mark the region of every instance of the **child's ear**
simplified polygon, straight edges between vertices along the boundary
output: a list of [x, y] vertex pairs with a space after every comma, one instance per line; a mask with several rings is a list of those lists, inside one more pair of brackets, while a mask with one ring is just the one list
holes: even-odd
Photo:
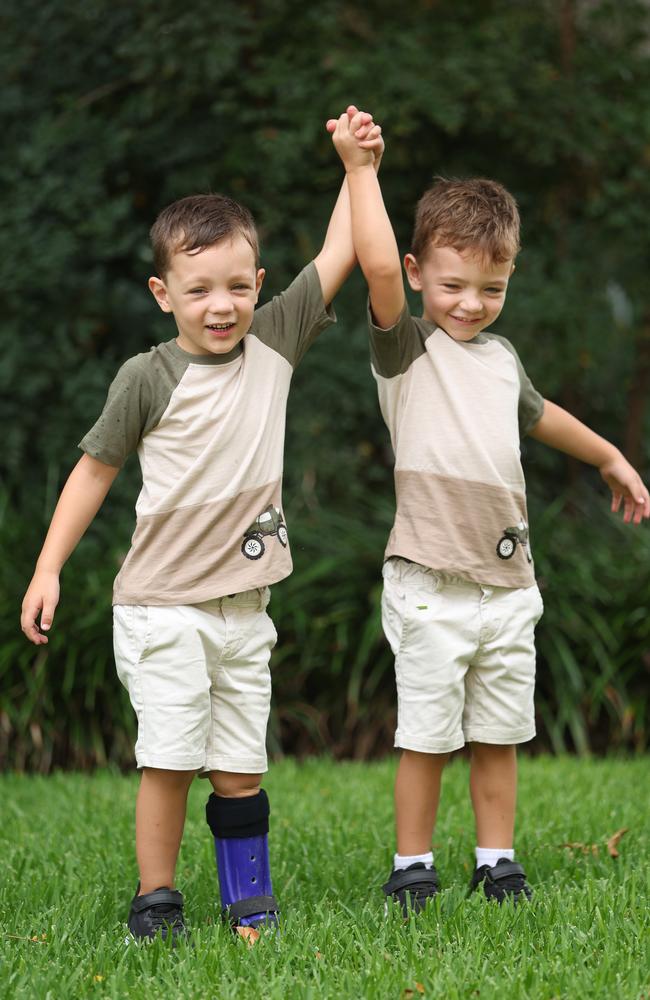
[[415, 291], [422, 291], [422, 281], [420, 269], [416, 259], [411, 253], [406, 253], [404, 260], [404, 267], [410, 287]]
[[156, 276], [152, 276], [148, 281], [148, 286], [162, 311], [167, 313], [171, 313], [172, 309], [168, 299], [166, 286], [162, 280]]
[[261, 268], [257, 270], [255, 282], [256, 301], [262, 286], [263, 281], [265, 277], [265, 269]]

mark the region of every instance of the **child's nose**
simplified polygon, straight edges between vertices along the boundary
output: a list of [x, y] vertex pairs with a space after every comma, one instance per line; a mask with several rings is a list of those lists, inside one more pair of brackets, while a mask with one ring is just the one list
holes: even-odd
[[463, 297], [461, 305], [468, 312], [478, 312], [482, 311], [482, 303], [480, 298], [477, 294], [467, 291], [466, 291]]
[[213, 292], [213, 293], [210, 299], [210, 311], [217, 314], [223, 314], [230, 313], [232, 309], [232, 304], [230, 295], [225, 291], [223, 292]]

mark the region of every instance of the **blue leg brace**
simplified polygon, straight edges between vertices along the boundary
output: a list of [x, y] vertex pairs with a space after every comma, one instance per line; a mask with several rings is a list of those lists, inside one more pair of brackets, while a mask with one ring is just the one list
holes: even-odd
[[268, 847], [269, 807], [268, 798], [263, 789], [255, 795], [242, 798], [226, 798], [212, 793], [206, 806], [206, 818], [215, 839], [215, 851], [223, 914], [233, 925], [255, 926], [261, 923], [274, 923], [278, 907], [272, 891]]

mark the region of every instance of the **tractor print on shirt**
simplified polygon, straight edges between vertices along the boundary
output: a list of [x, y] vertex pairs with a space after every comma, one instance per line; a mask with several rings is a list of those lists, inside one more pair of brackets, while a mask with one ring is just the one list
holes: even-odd
[[269, 505], [255, 520], [245, 533], [241, 547], [241, 551], [245, 557], [251, 560], [256, 560], [262, 557], [266, 549], [264, 538], [276, 536], [284, 548], [288, 544], [288, 535], [281, 511], [273, 505]]
[[505, 560], [511, 559], [515, 552], [518, 543], [524, 546], [528, 562], [532, 562], [532, 555], [529, 540], [529, 536], [528, 525], [522, 519], [517, 526], [504, 529], [503, 535], [497, 544], [496, 551], [499, 558]]

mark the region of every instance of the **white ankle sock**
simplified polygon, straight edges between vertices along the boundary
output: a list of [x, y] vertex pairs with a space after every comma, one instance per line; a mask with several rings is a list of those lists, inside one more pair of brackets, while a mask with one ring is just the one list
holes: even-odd
[[428, 853], [410, 856], [403, 856], [397, 853], [394, 856], [393, 866], [395, 870], [403, 870], [418, 862], [424, 864], [426, 868], [433, 868], [433, 854], [430, 850]]
[[477, 868], [486, 865], [492, 867], [497, 864], [499, 858], [506, 858], [511, 861], [514, 859], [514, 849], [485, 848], [475, 847], [476, 859], [476, 864]]

